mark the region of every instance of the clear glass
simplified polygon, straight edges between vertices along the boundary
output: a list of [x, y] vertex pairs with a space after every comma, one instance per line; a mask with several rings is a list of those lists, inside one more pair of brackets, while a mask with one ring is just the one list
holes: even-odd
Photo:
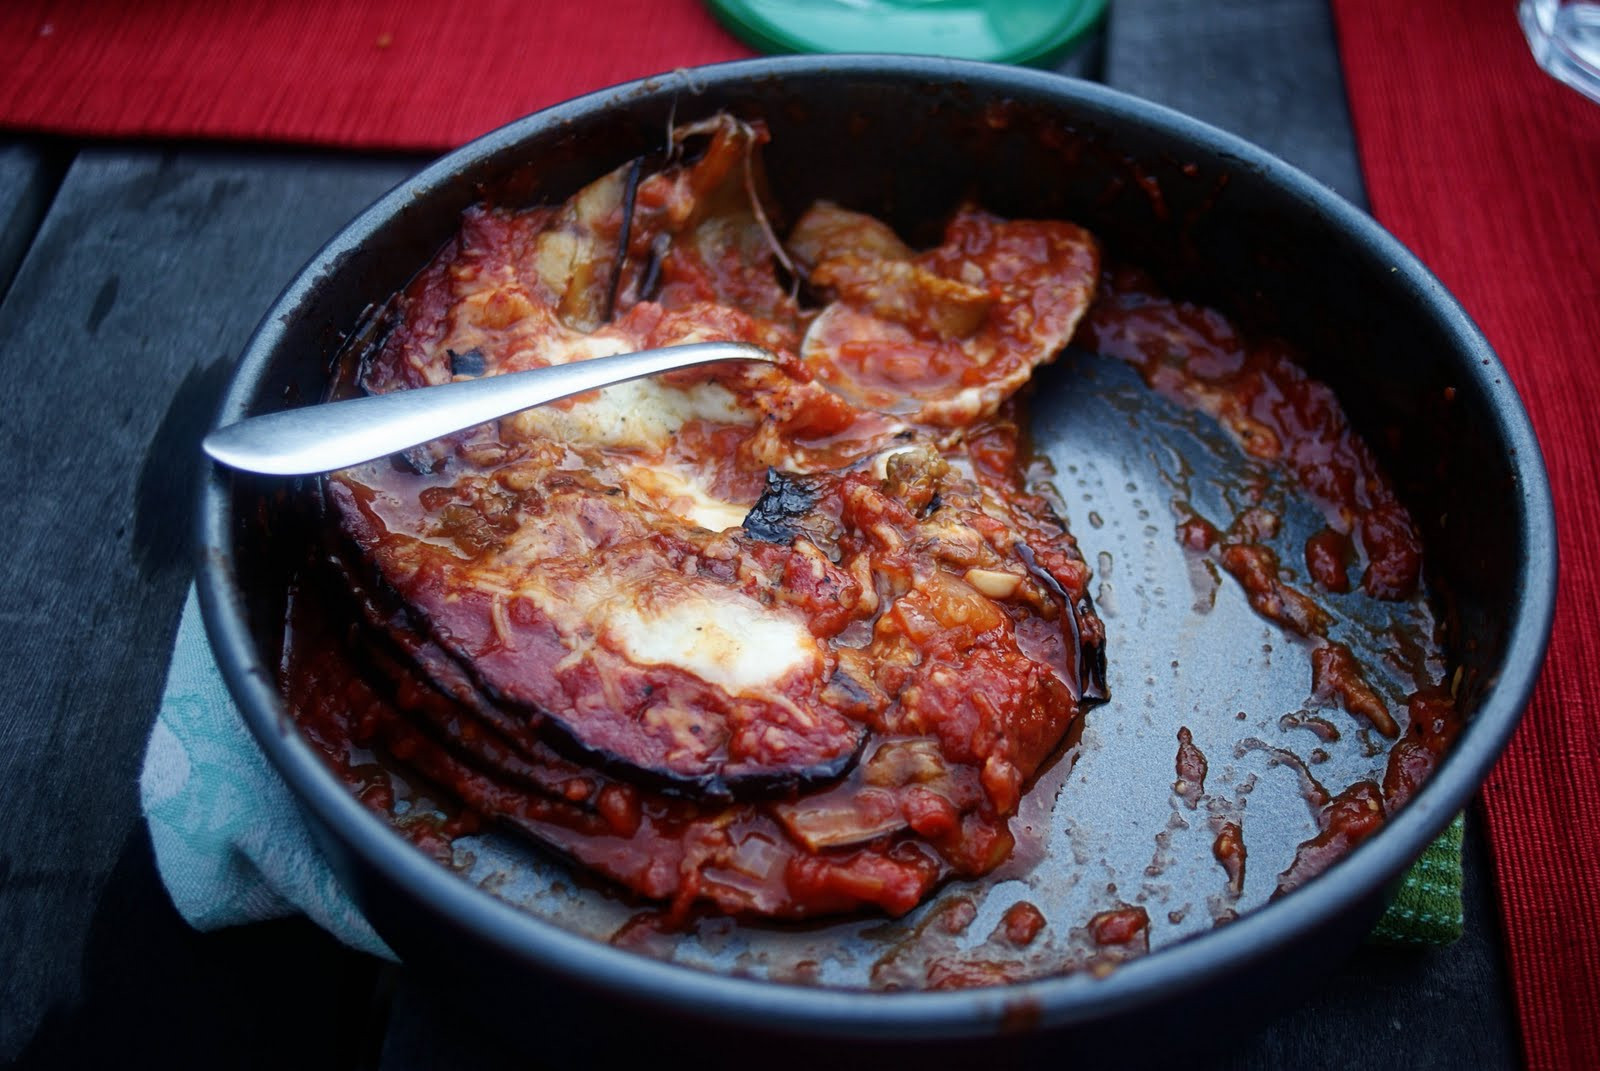
[[1595, 0], [1521, 0], [1518, 11], [1519, 19], [1535, 58], [1541, 67], [1554, 77], [1600, 104], [1600, 3]]

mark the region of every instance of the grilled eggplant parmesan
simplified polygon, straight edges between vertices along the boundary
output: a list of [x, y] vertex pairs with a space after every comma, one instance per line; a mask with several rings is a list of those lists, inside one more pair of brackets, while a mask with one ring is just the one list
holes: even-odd
[[1092, 235], [1068, 222], [1003, 220], [969, 204], [955, 211], [936, 247], [916, 251], [880, 220], [822, 201], [788, 224], [764, 191], [761, 125], [723, 116], [675, 129], [663, 159], [620, 167], [557, 206], [471, 208], [455, 237], [387, 310], [383, 334], [347, 357], [341, 390], [381, 393], [678, 343], [736, 339], [779, 353], [779, 364], [723, 364], [636, 381], [515, 415], [398, 456], [330, 474], [320, 488], [329, 539], [313, 584], [335, 586], [350, 613], [343, 629], [292, 611], [282, 679], [295, 710], [336, 762], [357, 773], [375, 807], [394, 803], [368, 758], [453, 800], [458, 813], [513, 829], [668, 910], [799, 919], [868, 909], [902, 915], [948, 878], [984, 875], [1008, 857], [1019, 801], [1088, 705], [1105, 697], [1104, 631], [1088, 596], [1090, 571], [1045, 488], [1030, 479], [1018, 390], [1068, 342], [1095, 294], [1101, 255]]

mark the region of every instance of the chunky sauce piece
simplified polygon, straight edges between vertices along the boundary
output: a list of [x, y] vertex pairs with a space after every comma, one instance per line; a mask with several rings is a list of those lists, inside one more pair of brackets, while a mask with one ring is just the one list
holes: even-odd
[[1353, 545], [1361, 551], [1361, 587], [1369, 596], [1402, 600], [1417, 592], [1421, 571], [1421, 538], [1366, 445], [1352, 429], [1332, 389], [1307, 375], [1284, 344], [1249, 340], [1215, 310], [1162, 298], [1149, 280], [1133, 269], [1111, 272], [1080, 340], [1087, 347], [1136, 364], [1149, 384], [1213, 415], [1248, 454], [1284, 465], [1323, 508], [1329, 521], [1326, 533], [1315, 536], [1305, 552], [1317, 579], [1332, 592], [1346, 590], [1349, 581], [1342, 577], [1346, 547]]

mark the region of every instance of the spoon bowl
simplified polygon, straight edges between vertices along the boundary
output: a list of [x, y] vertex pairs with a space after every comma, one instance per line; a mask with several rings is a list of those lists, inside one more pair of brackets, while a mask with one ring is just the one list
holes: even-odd
[[777, 354], [756, 345], [739, 342], [707, 342], [658, 348], [395, 392], [343, 400], [259, 415], [219, 428], [204, 439], [202, 448], [211, 458], [231, 468], [268, 475], [307, 475], [327, 472], [369, 461], [529, 408], [601, 388], [678, 369], [728, 361], [778, 362]]

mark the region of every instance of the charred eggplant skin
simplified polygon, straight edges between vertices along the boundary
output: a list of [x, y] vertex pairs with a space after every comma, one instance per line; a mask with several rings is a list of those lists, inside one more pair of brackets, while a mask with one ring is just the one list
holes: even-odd
[[764, 491], [744, 519], [743, 529], [755, 539], [786, 546], [804, 532], [801, 522], [818, 504], [818, 490], [802, 476], [781, 472], [769, 466]]

